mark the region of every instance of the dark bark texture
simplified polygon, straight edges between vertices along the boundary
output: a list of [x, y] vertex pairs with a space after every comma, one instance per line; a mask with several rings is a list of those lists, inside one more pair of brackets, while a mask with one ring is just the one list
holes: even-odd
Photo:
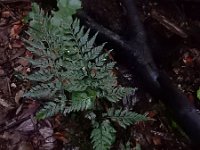
[[121, 0], [82, 0], [82, 4], [85, 12], [91, 17], [98, 23], [104, 26], [114, 32], [120, 35], [126, 35], [127, 31], [126, 28], [128, 23], [126, 18], [126, 10], [123, 6], [121, 2]]

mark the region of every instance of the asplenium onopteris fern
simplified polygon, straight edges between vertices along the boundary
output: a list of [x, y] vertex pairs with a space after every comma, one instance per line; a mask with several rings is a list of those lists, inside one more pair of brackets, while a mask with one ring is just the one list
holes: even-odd
[[200, 87], [197, 91], [197, 97], [200, 101]]
[[96, 123], [94, 124], [94, 128], [91, 134], [92, 144], [93, 142], [93, 148], [96, 150], [105, 150], [110, 149], [110, 148], [113, 143], [115, 139], [115, 136], [116, 130], [113, 128], [108, 120], [106, 120], [101, 123], [102, 124]]
[[[117, 83], [116, 78], [113, 74], [112, 70], [116, 62], [109, 62], [108, 57], [109, 53], [104, 53], [103, 51], [104, 44], [95, 47], [94, 44], [97, 34], [90, 38], [89, 37], [89, 29], [85, 34], [78, 20], [74, 20], [69, 19], [67, 24], [62, 23], [58, 26], [51, 23], [52, 19], [44, 15], [44, 13], [37, 14], [38, 18], [33, 21], [35, 22], [29, 32], [31, 36], [31, 40], [25, 40], [28, 50], [35, 54], [35, 59], [30, 59], [29, 61], [33, 67], [38, 69], [26, 78], [37, 83], [30, 91], [25, 94], [25, 97], [40, 98], [45, 98], [53, 100], [59, 95], [67, 92], [72, 94], [68, 101], [72, 106], [71, 108], [67, 107], [67, 112], [75, 110], [77, 111], [86, 109], [87, 108], [92, 108], [87, 105], [94, 106], [95, 100], [105, 98], [111, 102], [116, 102], [132, 89], [118, 86]], [[37, 20], [46, 26], [43, 32], [41, 31], [39, 36], [34, 33], [44, 29], [38, 26]], [[36, 9], [38, 13], [41, 10]]]
[[39, 101], [43, 104], [43, 108], [37, 113], [37, 118], [42, 119], [59, 113], [66, 114], [76, 112], [83, 111], [87, 119], [91, 120], [94, 128], [92, 132], [91, 137], [94, 149], [103, 150], [109, 150], [115, 139], [115, 130], [112, 126], [111, 121], [117, 122], [121, 126], [125, 128], [134, 122], [146, 120], [146, 117], [133, 112], [126, 111], [121, 109], [115, 110], [114, 107], [109, 109], [105, 112], [104, 104], [106, 103], [111, 106], [118, 101], [133, 89], [121, 87], [117, 83], [116, 77], [113, 73], [115, 62], [108, 59], [110, 52], [111, 51], [105, 52], [103, 50], [105, 43], [98, 46], [95, 45], [95, 40], [98, 34], [90, 35], [90, 30], [85, 31], [84, 27], [80, 25], [79, 19], [72, 19], [72, 15], [75, 11], [76, 5], [70, 0], [59, 0], [58, 3], [59, 11], [55, 12], [52, 12], [53, 16], [48, 16], [35, 4], [33, 5], [33, 9], [30, 15], [31, 20], [30, 24], [30, 28], [27, 32], [30, 36], [29, 40], [24, 40], [27, 49], [34, 54], [34, 59], [27, 58], [34, 70], [25, 78], [32, 83], [32, 87], [24, 95], [24, 97], [31, 98]]
[[139, 121], [143, 121], [147, 119], [145, 116], [137, 113], [125, 110], [120, 109], [116, 109], [116, 110], [113, 108], [109, 109], [106, 114], [105, 112], [103, 115], [103, 116], [109, 118], [113, 121], [118, 123], [121, 127], [125, 128], [130, 125], [134, 123]]

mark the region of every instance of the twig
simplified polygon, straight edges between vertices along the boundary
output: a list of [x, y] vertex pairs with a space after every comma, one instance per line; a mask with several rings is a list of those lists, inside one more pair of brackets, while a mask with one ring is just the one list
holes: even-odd
[[183, 30], [174, 23], [173, 23], [164, 16], [163, 16], [154, 10], [151, 12], [152, 19], [153, 18], [155, 19], [166, 28], [172, 32], [178, 35], [183, 38], [187, 38], [188, 36]]
[[28, 116], [23, 118], [19, 118], [8, 120], [10, 121], [5, 121], [4, 123], [0, 124], [0, 133], [1, 133], [14, 127], [27, 120], [32, 116], [30, 115]]

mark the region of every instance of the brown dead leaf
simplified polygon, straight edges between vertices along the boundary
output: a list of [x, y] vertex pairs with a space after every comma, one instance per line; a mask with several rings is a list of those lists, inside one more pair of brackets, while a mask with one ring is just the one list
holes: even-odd
[[[4, 48], [0, 47], [0, 65], [5, 63], [7, 60], [6, 52], [6, 48]], [[2, 43], [5, 41], [2, 42], [1, 37], [1, 32], [0, 35], [0, 43], [1, 45], [1, 41]]]
[[21, 33], [22, 28], [22, 24], [16, 24], [14, 25], [13, 25], [12, 29], [11, 27], [10, 36], [12, 38], [18, 38], [20, 31]]
[[161, 141], [160, 137], [156, 136], [155, 136], [152, 138], [154, 145], [161, 145]]
[[9, 11], [5, 11], [1, 13], [1, 15], [3, 18], [7, 18], [11, 16], [11, 12]]
[[1, 67], [0, 65], [0, 76], [6, 75], [5, 74], [5, 72]]
[[56, 132], [54, 135], [54, 137], [58, 140], [62, 141], [62, 142], [67, 144], [68, 143], [71, 141], [70, 135], [69, 135], [66, 133]]
[[22, 106], [25, 108], [21, 108], [23, 109], [19, 111], [23, 111], [22, 112], [18, 118], [25, 118], [29, 116], [34, 115], [37, 110], [38, 110], [39, 106], [39, 104], [37, 102], [33, 101], [29, 101], [29, 104], [26, 106]]
[[23, 43], [21, 40], [14, 40], [12, 44], [12, 47], [15, 48], [19, 48], [23, 47], [24, 44]]
[[21, 58], [16, 62], [22, 65], [24, 67], [28, 66], [29, 62], [27, 59]]
[[16, 129], [18, 131], [24, 132], [25, 133], [30, 132], [35, 130], [35, 121], [30, 118], [30, 119], [27, 120], [21, 123]]
[[32, 58], [33, 56], [33, 54], [29, 51], [27, 50], [25, 53], [25, 57]]
[[157, 112], [155, 111], [149, 111], [147, 116], [151, 118], [155, 117], [157, 114]]
[[44, 127], [40, 129], [39, 130], [40, 133], [45, 139], [52, 136], [54, 132], [52, 128], [48, 127]]
[[21, 112], [23, 107], [23, 102], [17, 109], [15, 114], [17, 115]]
[[20, 142], [20, 139], [23, 137], [17, 132], [12, 132], [14, 133], [8, 132], [4, 132], [1, 136], [0, 134], [0, 138], [4, 138], [3, 139], [12, 141], [12, 144], [16, 144]]
[[19, 100], [23, 97], [24, 91], [22, 90], [20, 90], [16, 93], [15, 97], [15, 101], [19, 106]]
[[18, 150], [34, 150], [34, 149], [31, 143], [25, 142], [21, 142], [19, 145]]
[[13, 69], [17, 72], [22, 72], [23, 68], [23, 66], [21, 65], [18, 66]]
[[4, 92], [3, 93], [3, 94], [8, 95], [9, 93], [8, 94], [9, 90], [8, 84], [10, 79], [6, 77], [0, 77], [0, 91]]
[[10, 104], [5, 101], [4, 99], [0, 98], [0, 105], [4, 107], [9, 109], [13, 108]]

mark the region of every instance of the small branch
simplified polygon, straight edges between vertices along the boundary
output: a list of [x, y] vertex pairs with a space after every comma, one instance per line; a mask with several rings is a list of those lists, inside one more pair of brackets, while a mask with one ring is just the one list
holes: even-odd
[[187, 38], [188, 36], [183, 30], [174, 23], [173, 23], [168, 19], [164, 16], [163, 16], [154, 10], [151, 12], [152, 19], [153, 18], [156, 20], [166, 28], [172, 32], [178, 35], [183, 38]]

